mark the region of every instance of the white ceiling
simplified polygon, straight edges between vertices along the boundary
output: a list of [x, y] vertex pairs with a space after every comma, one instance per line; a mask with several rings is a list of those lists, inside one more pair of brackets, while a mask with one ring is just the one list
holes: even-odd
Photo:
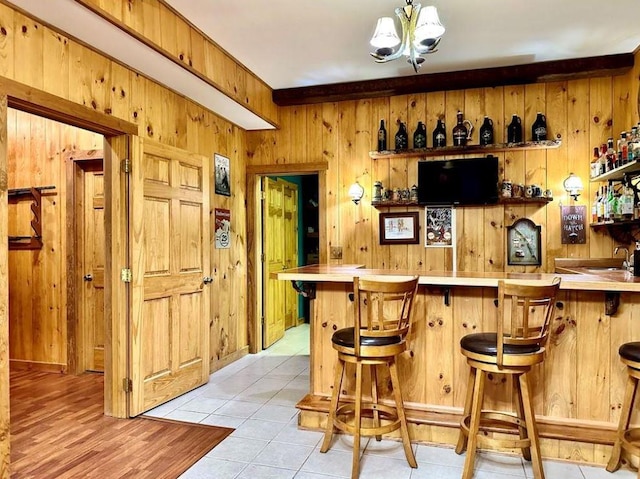
[[[165, 0], [173, 7], [274, 89], [403, 76], [414, 74], [412, 67], [401, 59], [385, 64], [376, 64], [369, 54], [369, 43], [377, 18], [381, 16], [394, 16], [394, 9], [405, 4], [405, 0]], [[640, 44], [640, 0], [434, 0], [422, 4], [436, 6], [446, 31], [436, 53], [428, 56], [419, 73], [424, 74], [523, 64], [544, 61], [633, 52]]]
[[[413, 68], [402, 59], [378, 65], [369, 55], [369, 41], [378, 16], [392, 16], [394, 8], [404, 5], [405, 0], [164, 0], [274, 89], [308, 86], [413, 75]], [[428, 56], [420, 71], [421, 75], [446, 72], [631, 52], [640, 46], [640, 0], [433, 0], [446, 30], [437, 53]], [[72, 0], [8, 0], [35, 17], [88, 44], [202, 105], [246, 130], [269, 129], [271, 125], [206, 83]]]

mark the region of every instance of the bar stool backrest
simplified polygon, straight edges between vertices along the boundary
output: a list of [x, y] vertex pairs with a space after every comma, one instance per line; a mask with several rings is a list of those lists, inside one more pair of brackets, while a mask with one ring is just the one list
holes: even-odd
[[404, 341], [410, 331], [413, 306], [418, 286], [418, 276], [368, 276], [354, 278], [354, 294], [355, 312], [354, 339], [355, 355], [360, 356], [361, 338], [371, 338], [374, 345], [377, 338], [381, 344], [387, 343], [380, 338], [398, 338], [398, 342]]
[[536, 284], [502, 280], [498, 281], [497, 338], [497, 363], [500, 367], [503, 363], [504, 345], [529, 346], [544, 346], [548, 336], [550, 325], [555, 309], [555, 299], [560, 286], [560, 277], [555, 277], [551, 284]]

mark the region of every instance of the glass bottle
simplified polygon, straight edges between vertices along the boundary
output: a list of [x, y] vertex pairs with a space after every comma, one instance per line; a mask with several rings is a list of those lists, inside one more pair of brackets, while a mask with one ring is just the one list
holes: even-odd
[[434, 148], [446, 147], [446, 129], [445, 124], [440, 118], [437, 120], [437, 124], [434, 130], [432, 135], [433, 143]]
[[541, 112], [537, 112], [536, 118], [532, 126], [532, 141], [543, 141], [547, 140], [547, 130], [546, 117]]
[[454, 127], [452, 132], [453, 136], [453, 146], [462, 146], [466, 145], [468, 136], [468, 130], [464, 123], [463, 116], [462, 112], [458, 111], [457, 116], [457, 123]]
[[377, 145], [378, 151], [383, 151], [387, 150], [387, 131], [385, 127], [385, 123], [383, 118], [381, 121], [380, 119], [380, 126], [378, 132], [378, 141]]
[[590, 167], [590, 176], [592, 179], [599, 175], [600, 166], [599, 161], [600, 155], [600, 151], [598, 147], [594, 147], [593, 152], [593, 156]]
[[426, 148], [426, 128], [424, 124], [420, 121], [419, 121], [416, 129], [413, 136], [413, 148]]
[[606, 165], [606, 172], [610, 171], [614, 169], [617, 162], [617, 157], [613, 142], [613, 138], [608, 138], [607, 142]]
[[623, 131], [621, 134], [620, 145], [619, 149], [620, 153], [619, 157], [619, 166], [621, 166], [627, 163], [628, 161], [628, 148], [627, 133]]
[[408, 148], [408, 135], [405, 124], [401, 121], [399, 125], [398, 131], [395, 136], [395, 150], [404, 150]]
[[507, 126], [507, 139], [508, 143], [522, 143], [522, 126], [521, 119], [515, 114], [513, 114], [511, 123]]
[[600, 223], [604, 221], [604, 215], [605, 217], [604, 211], [605, 207], [604, 206], [604, 192], [605, 187], [601, 186], [599, 190], [598, 200], [597, 207], [597, 222]]
[[490, 145], [494, 143], [494, 137], [493, 122], [488, 116], [484, 116], [484, 121], [480, 128], [479, 140], [480, 144], [484, 146], [486, 145]]
[[596, 223], [598, 220], [598, 208], [599, 196], [599, 192], [596, 192], [593, 203], [592, 202], [591, 215], [591, 223]]

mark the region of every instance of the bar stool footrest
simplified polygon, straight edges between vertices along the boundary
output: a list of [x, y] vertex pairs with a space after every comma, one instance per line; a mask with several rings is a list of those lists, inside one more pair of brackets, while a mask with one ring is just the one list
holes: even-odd
[[[395, 408], [381, 404], [367, 403], [362, 403], [361, 409], [362, 416], [373, 417], [373, 412], [378, 411], [381, 420], [392, 421], [391, 423], [383, 425], [379, 427], [359, 427], [360, 434], [364, 436], [376, 436], [386, 434], [399, 429], [401, 425]], [[347, 416], [354, 419], [355, 413], [355, 404], [349, 403], [338, 407], [336, 411], [336, 416], [334, 420], [334, 426], [341, 431], [349, 433], [353, 435], [358, 430], [355, 426], [344, 421], [338, 416]], [[370, 411], [372, 414], [364, 414]]]
[[[519, 434], [522, 431], [526, 431], [526, 425], [525, 421], [512, 414], [494, 411], [481, 411], [480, 428], [481, 430], [505, 433]], [[531, 441], [528, 437], [517, 439], [508, 438], [503, 439], [484, 437], [483, 440], [492, 445], [499, 448], [526, 448], [531, 447]], [[464, 434], [468, 437], [470, 426], [470, 415], [467, 415], [462, 418], [460, 426]], [[497, 426], [506, 424], [508, 431], [503, 427]]]

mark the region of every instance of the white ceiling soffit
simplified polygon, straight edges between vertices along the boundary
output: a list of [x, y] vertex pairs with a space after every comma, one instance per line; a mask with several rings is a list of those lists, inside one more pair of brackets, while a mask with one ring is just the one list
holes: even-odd
[[10, 2], [38, 19], [55, 27], [80, 40], [148, 77], [185, 96], [220, 116], [246, 130], [254, 130], [273, 129], [273, 126], [182, 67], [137, 40], [109, 22], [72, 0], [10, 0]]

